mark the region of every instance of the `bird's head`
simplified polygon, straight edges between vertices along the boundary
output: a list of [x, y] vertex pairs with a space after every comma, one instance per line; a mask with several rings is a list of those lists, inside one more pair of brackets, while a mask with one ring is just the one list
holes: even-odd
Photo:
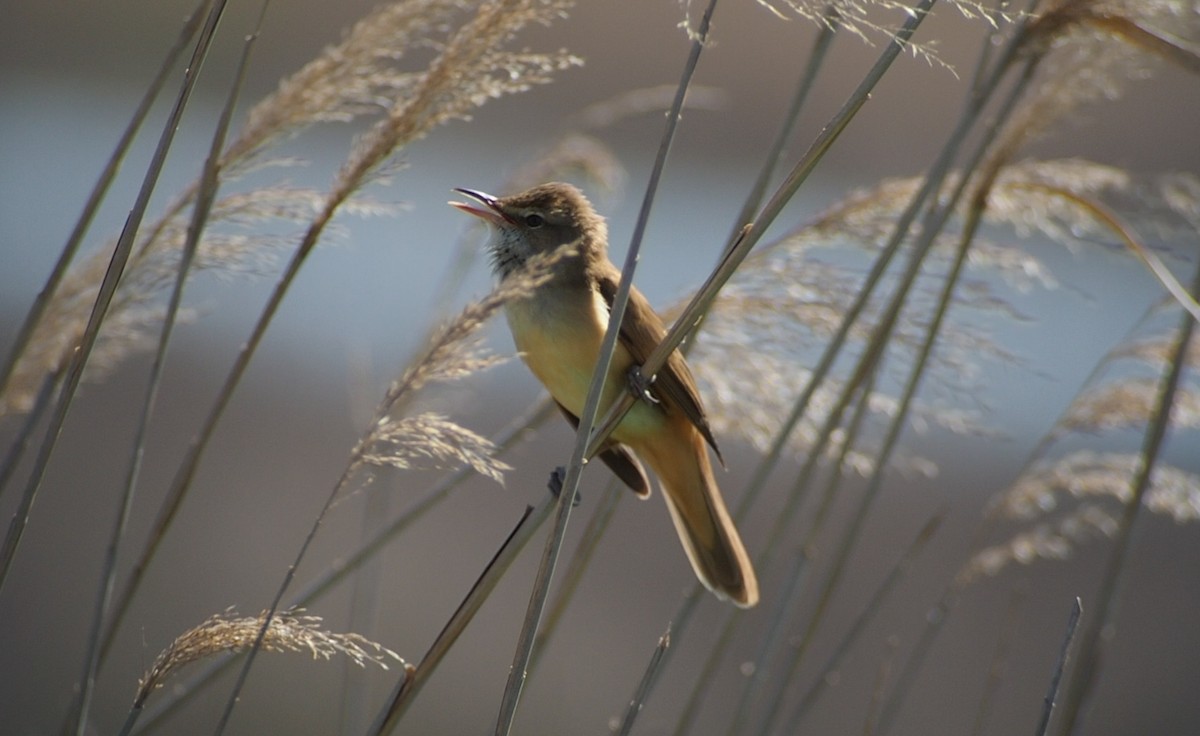
[[452, 206], [484, 220], [489, 226], [492, 234], [489, 242], [495, 271], [502, 277], [521, 267], [530, 257], [551, 252], [564, 245], [574, 246], [584, 258], [595, 255], [606, 257], [607, 230], [604, 220], [580, 191], [570, 184], [554, 182], [540, 185], [512, 196], [498, 198], [477, 190], [458, 188], [454, 190], [470, 198], [473, 202], [449, 202]]

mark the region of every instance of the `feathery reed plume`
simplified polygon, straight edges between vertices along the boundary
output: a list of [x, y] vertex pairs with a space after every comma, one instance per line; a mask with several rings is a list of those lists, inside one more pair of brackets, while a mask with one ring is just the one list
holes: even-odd
[[[918, 181], [888, 182], [874, 190], [854, 192], [817, 219], [749, 257], [717, 299], [692, 353], [697, 377], [706, 384], [711, 419], [717, 432], [738, 434], [760, 447], [767, 447], [776, 434], [794, 396], [806, 382], [806, 352], [817, 349], [838, 327], [863, 278], [844, 258], [846, 244], [873, 251], [888, 238], [898, 210], [905, 206]], [[1006, 361], [1017, 360], [979, 328], [958, 322], [945, 327], [936, 368], [939, 394], [960, 400], [977, 393], [975, 384], [983, 357]], [[979, 433], [985, 430], [972, 411], [941, 401], [916, 407], [913, 420], [917, 427], [935, 425], [958, 433]], [[827, 381], [813, 396], [810, 409], [792, 436], [796, 451], [808, 452], [842, 389], [838, 381]], [[975, 266], [1007, 274], [1022, 285], [1052, 283], [1051, 277], [1036, 259], [998, 254], [982, 260]], [[956, 302], [987, 314], [1016, 311], [981, 283], [962, 291]], [[921, 346], [925, 322], [917, 319], [898, 322], [892, 344], [901, 353], [911, 355]], [[882, 317], [883, 305], [874, 301], [851, 330], [850, 338], [862, 346]], [[893, 416], [898, 402], [880, 391], [870, 398], [870, 410], [877, 415]], [[928, 304], [935, 300], [938, 276], [921, 281], [912, 299]], [[870, 450], [851, 452], [847, 466], [866, 473], [873, 467]], [[757, 401], [745, 401], [742, 394], [745, 385], [758, 386]], [[917, 458], [915, 469], [928, 474], [936, 469]], [[836, 260], [822, 260], [822, 250], [842, 253]], [[752, 360], [728, 360], [733, 354], [754, 356]], [[838, 454], [839, 435], [826, 453]]]
[[[788, 18], [786, 10], [807, 21], [821, 26], [836, 27], [872, 45], [878, 40], [892, 41], [893, 24], [874, 20], [873, 16], [875, 12], [910, 15], [915, 12], [912, 6], [901, 0], [757, 0], [759, 4], [784, 19]], [[1003, 20], [1010, 20], [1013, 16], [1003, 10], [1004, 4], [998, 9], [976, 0], [948, 0], [947, 4], [957, 9], [964, 17], [984, 20], [994, 25]], [[930, 45], [908, 41], [902, 43], [914, 57], [923, 59], [930, 63], [944, 65]]]
[[496, 447], [490, 440], [449, 420], [444, 416], [430, 411], [415, 416], [386, 420], [373, 431], [372, 449], [361, 456], [362, 461], [370, 465], [406, 470], [419, 468], [446, 469], [461, 465], [470, 466], [475, 472], [503, 484], [504, 473], [512, 467], [492, 457]]
[[398, 417], [402, 406], [420, 389], [431, 382], [454, 380], [493, 366], [504, 359], [479, 350], [478, 330], [507, 303], [525, 298], [550, 278], [554, 265], [574, 252], [571, 248], [561, 248], [554, 252], [530, 259], [522, 269], [512, 274], [481, 300], [471, 303], [432, 337], [427, 348], [389, 388], [376, 411], [374, 424], [353, 450], [344, 478], [349, 478], [364, 465], [405, 469], [416, 467], [444, 468], [450, 465], [465, 465], [502, 484], [503, 473], [512, 468], [492, 456], [496, 448], [491, 441], [434, 413], [423, 413], [414, 417]]
[[422, 137], [435, 127], [451, 120], [465, 118], [476, 107], [488, 100], [529, 89], [532, 85], [550, 82], [553, 73], [580, 64], [580, 60], [563, 52], [548, 54], [503, 51], [498, 48], [529, 23], [547, 23], [561, 14], [569, 4], [568, 0], [498, 0], [479, 8], [477, 14], [440, 48], [438, 57], [412, 87], [412, 94], [397, 98], [382, 120], [363, 136], [335, 179], [326, 204], [334, 206], [380, 174], [381, 167], [398, 147]]
[[[459, 0], [407, 0], [379, 8], [354, 26], [346, 38], [280, 84], [276, 92], [252, 108], [240, 133], [221, 155], [220, 174], [225, 179], [247, 172], [252, 166], [289, 163], [286, 159], [266, 162], [262, 157], [271, 145], [316, 123], [346, 122], [371, 113], [385, 116], [361, 141], [337, 178], [332, 193], [274, 185], [224, 197], [212, 208], [211, 224], [227, 223], [246, 232], [205, 233], [197, 255], [197, 267], [236, 273], [260, 273], [283, 248], [295, 246], [296, 238], [264, 234], [264, 223], [317, 223], [314, 233], [323, 233], [336, 210], [358, 215], [391, 212], [394, 208], [363, 198], [357, 190], [386, 172], [385, 163], [398, 147], [419, 139], [444, 122], [467, 117], [472, 109], [492, 99], [550, 81], [552, 73], [581, 63], [563, 51], [547, 54], [503, 51], [497, 47], [528, 23], [548, 23], [568, 6], [567, 0], [509, 0], [487, 4], [472, 21], [447, 41], [438, 40], [464, 11]], [[95, 380], [134, 351], [149, 347], [163, 311], [154, 303], [170, 283], [188, 224], [187, 208], [195, 201], [199, 181], [187, 186], [158, 220], [144, 228], [89, 365], [89, 379]], [[43, 377], [61, 367], [81, 335], [108, 261], [111, 243], [71, 271], [53, 297], [0, 400], [0, 414], [29, 411]], [[440, 52], [432, 66], [423, 72], [399, 71], [396, 63], [413, 49]]]
[[[991, 501], [988, 518], [1018, 521], [1028, 526], [1005, 542], [982, 549], [969, 560], [958, 575], [962, 584], [1002, 571], [1011, 561], [1026, 564], [1042, 559], [1066, 559], [1077, 544], [1117, 532], [1116, 509], [1133, 501], [1133, 478], [1143, 471], [1143, 458], [1138, 453], [1077, 450], [1057, 458], [1040, 459]], [[1075, 398], [1039, 445], [1040, 453], [1064, 439], [1146, 427], [1153, 419], [1160, 399], [1158, 383], [1143, 372], [1160, 373], [1169, 368], [1177, 338], [1176, 334], [1156, 332], [1149, 339], [1135, 335], [1107, 353], [1099, 369], [1121, 373], [1106, 382], [1095, 378]], [[1178, 523], [1200, 520], [1200, 475], [1159, 462], [1152, 468], [1142, 502], [1148, 511], [1172, 517]], [[1172, 431], [1194, 433], [1200, 426], [1200, 393], [1193, 382], [1181, 381], [1175, 389], [1169, 423]], [[1192, 343], [1183, 358], [1183, 368], [1200, 367], [1200, 352]], [[1148, 320], [1167, 315], [1157, 307], [1149, 309]], [[1057, 518], [1049, 518], [1063, 507], [1067, 509]]]
[[[1078, 396], [1056, 426], [1056, 432], [1096, 432], [1115, 429], [1144, 426], [1152, 415], [1157, 395], [1157, 387], [1155, 381], [1149, 378], [1128, 378], [1086, 391]], [[1200, 391], [1192, 387], [1181, 386], [1177, 391], [1172, 410], [1171, 424], [1175, 429], [1200, 428]]]
[[[805, 351], [815, 349], [837, 328], [861, 278], [844, 257], [846, 245], [874, 252], [889, 238], [897, 215], [920, 185], [920, 178], [887, 180], [870, 189], [854, 191], [822, 214], [749, 258], [718, 299], [694, 351], [696, 375], [706, 384], [714, 427], [720, 434], [735, 433], [764, 448], [770, 442], [792, 396], [804, 382]], [[1200, 185], [1191, 175], [1175, 174], [1145, 181], [1113, 167], [1077, 159], [1020, 162], [1002, 168], [991, 190], [984, 221], [990, 226], [1009, 228], [1022, 240], [1038, 234], [1073, 249], [1112, 241], [1112, 231], [1087, 210], [1070, 205], [1071, 198], [1084, 197], [1119, 203], [1164, 237], [1188, 234], [1188, 214], [1200, 211]], [[956, 405], [974, 394], [984, 358], [1022, 363], [958, 310], [938, 343], [936, 390], [950, 401], [916, 407], [917, 426], [932, 424], [957, 433], [984, 433], [977, 410]], [[1018, 292], [1058, 288], [1059, 280], [1038, 257], [1010, 243], [975, 242], [968, 265], [972, 271], [1001, 280]], [[1018, 322], [1027, 319], [985, 280], [966, 281], [955, 297], [956, 306], [972, 308], [966, 315], [1007, 316]], [[797, 451], [809, 449], [822, 418], [841, 391], [834, 380], [814, 394], [812, 411], [793, 434]], [[900, 322], [892, 344], [902, 352], [918, 344], [924, 325], [917, 319]], [[880, 317], [880, 304], [872, 304], [850, 333], [852, 340], [864, 341]], [[1198, 399], [1191, 390], [1181, 391], [1176, 422], [1190, 427]], [[935, 263], [948, 260], [955, 235], [951, 227], [930, 254]], [[940, 279], [936, 266], [913, 297], [916, 303], [927, 300]], [[872, 412], [890, 416], [896, 401], [878, 393], [872, 397]], [[747, 402], [740, 396], [744, 385], [761, 386], [762, 401]], [[851, 455], [850, 466], [860, 470], [871, 467], [869, 452]], [[1165, 340], [1140, 349], [1164, 353], [1170, 347]], [[837, 249], [838, 260], [822, 261], [820, 253]], [[755, 355], [753, 361], [727, 360], [734, 353]], [[1088, 406], [1114, 403], [1096, 395]], [[753, 379], [737, 374], [742, 365], [753, 372]], [[1129, 399], [1134, 390], [1127, 383], [1122, 390]], [[952, 175], [947, 184], [952, 187], [962, 175]]]
[[[1131, 500], [1131, 479], [1141, 468], [1141, 457], [1134, 453], [1099, 453], [1085, 450], [1072, 453], [1060, 459], [1042, 463], [1025, 474], [996, 501], [992, 511], [998, 517], [1027, 522], [1045, 518], [1057, 510], [1064, 500], [1078, 502], [1078, 506], [1057, 519], [1041, 521], [1000, 544], [987, 547], [974, 555], [958, 574], [962, 583], [999, 573], [1011, 562], [1027, 564], [1040, 560], [1063, 560], [1069, 558], [1073, 548], [1086, 541], [1110, 537], [1118, 530], [1115, 509]], [[1144, 501], [1145, 508], [1153, 513], [1169, 516], [1179, 524], [1200, 521], [1200, 475], [1161, 463], [1154, 467]], [[1106, 497], [1113, 503], [1100, 505]]]
[[[231, 609], [212, 616], [199, 625], [183, 633], [161, 652], [140, 681], [134, 705], [140, 709], [149, 696], [177, 671], [190, 664], [218, 655], [245, 652], [253, 644], [264, 622], [264, 614], [254, 617], [240, 617]], [[315, 659], [328, 660], [336, 656], [343, 656], [363, 668], [369, 663], [388, 669], [388, 659], [396, 661], [407, 667], [405, 661], [393, 651], [356, 633], [337, 633], [321, 629], [322, 617], [303, 615], [303, 608], [274, 615], [260, 646], [263, 651], [275, 653], [308, 653]]]
[[253, 107], [242, 130], [223, 155], [224, 168], [240, 168], [254, 162], [270, 144], [282, 138], [296, 135], [311, 125], [332, 122], [350, 122], [361, 116], [385, 113], [398, 100], [406, 99], [420, 79], [420, 73], [400, 70], [397, 65], [409, 51], [438, 49], [440, 44], [433, 41], [463, 10], [462, 0], [411, 0], [380, 6], [356, 23], [341, 42], [327, 48], [316, 58], [280, 83], [276, 91]]
[[1026, 47], [1047, 56], [1039, 76], [1021, 107], [1008, 121], [997, 148], [1001, 151], [1013, 151], [1060, 121], [1083, 105], [1100, 100], [1111, 101], [1122, 95], [1125, 82], [1144, 78], [1150, 74], [1155, 62], [1166, 60], [1197, 71], [1196, 40], [1200, 38], [1200, 14], [1185, 4], [1167, 0], [1050, 0], [1042, 3], [1027, 28]]
[[[214, 203], [207, 228], [198, 246], [193, 270], [210, 270], [224, 276], [257, 276], [271, 270], [279, 255], [295, 242], [293, 237], [265, 233], [264, 229], [308, 221], [322, 197], [317, 190], [271, 185], [249, 192], [226, 195]], [[191, 215], [182, 209], [156, 223], [139, 241], [101, 331], [88, 366], [88, 381], [100, 380], [130, 353], [152, 348], [164, 311], [159, 298], [173, 283]], [[23, 413], [29, 409], [43, 375], [59, 371], [82, 333], [108, 262], [108, 255], [114, 241], [72, 270], [59, 287], [43, 315], [26, 350], [15, 367], [9, 388], [0, 399], [0, 413]], [[389, 210], [387, 205], [364, 201], [357, 212], [372, 214]]]
[[[508, 301], [524, 297], [550, 277], [553, 264], [573, 251], [568, 246], [529, 261], [486, 298], [467, 307], [460, 316], [437, 334], [424, 354], [389, 388], [377, 409], [373, 425], [352, 450], [350, 459], [317, 515], [272, 601], [269, 614], [273, 615], [280, 605], [327, 514], [361, 468], [371, 465], [411, 466], [413, 456], [455, 459], [481, 468], [499, 481], [504, 464], [480, 456], [495, 450], [493, 443], [447, 421], [440, 420], [435, 432], [417, 435], [423, 423], [388, 419], [420, 388], [432, 381], [458, 377], [495, 362], [469, 350], [469, 340], [486, 320]], [[218, 726], [218, 733], [227, 725], [260, 647], [269, 632], [264, 621], [241, 669]], [[372, 448], [382, 448], [381, 452], [371, 452]]]

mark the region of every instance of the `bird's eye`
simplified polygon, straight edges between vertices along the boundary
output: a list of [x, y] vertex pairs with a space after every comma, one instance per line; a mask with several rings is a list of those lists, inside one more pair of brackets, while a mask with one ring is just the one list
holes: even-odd
[[526, 216], [524, 221], [527, 226], [531, 228], [540, 228], [545, 222], [544, 218], [541, 215], [533, 213]]

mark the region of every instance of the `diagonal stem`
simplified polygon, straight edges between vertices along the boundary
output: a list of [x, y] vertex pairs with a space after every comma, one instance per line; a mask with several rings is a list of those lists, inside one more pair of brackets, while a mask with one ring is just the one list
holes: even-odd
[[547, 539], [509, 674], [495, 730], [496, 736], [506, 736], [511, 731], [549, 590], [586, 458], [594, 454], [595, 448], [589, 453], [589, 437], [596, 423], [600, 401], [629, 296], [645, 229], [662, 172], [673, 141], [685, 97], [706, 40], [716, 0], [710, 0], [695, 35], [650, 177], [622, 272], [620, 284], [610, 309], [609, 320], [580, 420], [574, 449], [562, 483], [554, 526]]
[[126, 220], [102, 282], [87, 325], [67, 368], [63, 386], [53, 408], [52, 414], [27, 484], [0, 551], [0, 592], [3, 586], [27, 524], [30, 513], [89, 358], [131, 252], [141, 223], [182, 117], [223, 14], [226, 0], [218, 0], [210, 9], [194, 50], [173, 109], [166, 122], [138, 194]]
[[553, 504], [552, 497], [546, 496], [537, 508], [527, 507], [518, 523], [493, 557], [434, 641], [420, 663], [414, 668], [407, 671], [397, 685], [387, 706], [380, 714], [369, 732], [373, 736], [383, 736], [391, 732], [420, 690], [485, 602], [531, 537], [548, 517]]
[[34, 301], [0, 370], [0, 398], [7, 390], [16, 365], [30, 340], [53, 295], [66, 273], [133, 140], [170, 75], [171, 71], [189, 42], [196, 33], [205, 14], [203, 10], [210, 0], [200, 0], [197, 7], [184, 23], [174, 44], [168, 52], [125, 128], [88, 198], [49, 277]]
[[[1158, 398], [1146, 430], [1140, 455], [1139, 467], [1132, 480], [1131, 494], [1118, 525], [1115, 539], [1096, 598], [1095, 611], [1083, 633], [1079, 650], [1079, 658], [1067, 687], [1062, 722], [1059, 732], [1064, 734], [1077, 732], [1081, 723], [1085, 704], [1089, 698], [1102, 665], [1105, 629], [1114, 627], [1119, 593], [1123, 581], [1136, 524], [1169, 428], [1174, 398], [1187, 365], [1187, 356], [1197, 322], [1184, 310], [1167, 372], [1161, 380]], [[1200, 295], [1200, 260], [1198, 260], [1191, 288], [1192, 296]]]
[[83, 736], [99, 666], [103, 619], [111, 603], [115, 584], [117, 557], [128, 523], [136, 487], [139, 479], [148, 431], [165, 367], [167, 354], [186, 283], [219, 186], [219, 158], [226, 139], [235, 106], [243, 87], [252, 49], [260, 31], [269, 0], [264, 0], [255, 32], [246, 38], [241, 59], [214, 134], [201, 178], [201, 185], [187, 233], [175, 282], [164, 319], [136, 430], [132, 456], [120, 502], [117, 518], [105, 555], [100, 587], [90, 629], [79, 695], [76, 700], [79, 708], [72, 716], [76, 736]]

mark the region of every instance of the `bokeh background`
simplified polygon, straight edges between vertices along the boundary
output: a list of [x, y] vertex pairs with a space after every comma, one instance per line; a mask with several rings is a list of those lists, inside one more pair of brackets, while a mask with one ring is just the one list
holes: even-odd
[[[230, 605], [250, 614], [265, 606], [385, 386], [417, 350], [465, 223], [445, 202], [456, 185], [492, 190], [566, 129], [583, 107], [630, 90], [676, 82], [689, 46], [678, 2], [584, 3], [559, 24], [529, 30], [518, 43], [536, 50], [568, 49], [587, 61], [552, 84], [486, 105], [467, 123], [452, 123], [403, 153], [405, 168], [372, 196], [406, 206], [396, 218], [338, 218], [345, 235], [314, 253], [284, 304], [221, 426], [175, 532], [163, 549], [100, 683], [93, 717], [101, 734], [119, 724], [142, 671], [176, 634]], [[1000, 439], [909, 433], [905, 447], [939, 464], [935, 479], [897, 478], [884, 492], [827, 623], [832, 633], [813, 650], [810, 665], [825, 659], [838, 625], [856, 612], [905, 544], [937, 509], [948, 506], [948, 520], [810, 721], [813, 732], [857, 732], [882, 660], [910, 646], [939, 590], [967, 553], [972, 527], [988, 497], [1005, 487], [1099, 359], [1163, 292], [1142, 267], [1124, 254], [1099, 247], [1073, 252], [1032, 244], [1064, 286], [1020, 296], [1019, 309], [1035, 319], [996, 333], [1028, 364], [988, 365], [984, 405]], [[178, 0], [97, 2], [7, 1], [0, 44], [0, 333], [7, 342], [42, 283], [114, 142], [190, 6]], [[0, 732], [50, 734], [70, 701], [104, 548], [149, 361], [141, 355], [83, 391], [71, 415], [0, 606]], [[806, 21], [785, 19], [748, 0], [721, 4], [696, 81], [719, 92], [720, 106], [686, 112], [647, 236], [637, 282], [656, 305], [676, 302], [707, 273], [758, 166], [816, 31]], [[604, 732], [623, 706], [692, 577], [659, 501], [623, 504], [557, 640], [527, 688], [517, 728], [531, 734]], [[967, 733], [976, 714], [991, 655], [1015, 595], [1021, 601], [1005, 679], [985, 733], [1029, 732], [1036, 721], [1071, 599], [1093, 593], [1105, 542], [1080, 548], [1069, 561], [1011, 569], [974, 587], [944, 632], [893, 733]], [[1148, 515], [1142, 520], [1088, 734], [1190, 734], [1200, 729], [1200, 651], [1197, 529]], [[415, 662], [527, 504], [540, 498], [547, 472], [567, 458], [572, 436], [556, 423], [507, 459], [515, 468], [504, 487], [474, 480], [388, 551], [364, 580], [379, 596], [369, 635]], [[948, 66], [902, 57], [783, 220], [797, 223], [855, 187], [919, 173], [936, 152], [958, 112], [984, 26], [943, 7], [919, 32]], [[180, 456], [265, 298], [272, 279], [224, 281], [201, 276], [187, 297], [199, 318], [178, 331], [154, 426], [130, 538], [141, 539]], [[1200, 171], [1196, 129], [1200, 86], [1184, 72], [1167, 68], [1126, 88], [1125, 97], [1075, 116], [1029, 150], [1042, 157], [1083, 157], [1138, 172]], [[430, 684], [401, 728], [404, 733], [481, 733], [495, 716], [541, 543], [534, 542]], [[235, 733], [333, 733], [340, 727], [343, 665], [280, 656], [260, 658], [232, 725]], [[256, 101], [369, 10], [371, 3], [291, 0], [270, 7], [244, 99]], [[233, 3], [158, 190], [160, 205], [195, 176], [256, 4]], [[434, 394], [426, 403], [485, 434], [497, 429], [539, 395], [537, 384], [517, 361]], [[660, 114], [624, 120], [599, 134], [626, 168], [627, 186], [612, 194], [592, 192], [610, 220], [614, 259], [622, 258], [662, 127]], [[384, 475], [372, 488], [339, 504], [299, 575], [313, 575], [354, 545], [371, 517], [401, 509], [435, 479], [433, 474]], [[668, 733], [725, 609], [712, 599], [703, 604], [640, 720], [641, 733]], [[841, 38], [794, 139], [798, 153], [852, 89], [879, 49]], [[286, 173], [297, 184], [323, 188], [350, 147], [355, 128], [331, 124], [284, 146], [310, 163]], [[149, 134], [136, 146], [93, 230], [92, 247], [119, 230], [154, 142]], [[747, 615], [737, 655], [698, 721], [697, 733], [718, 733], [763, 616]], [[165, 726], [168, 733], [209, 733], [227, 691], [218, 686]], [[368, 671], [348, 723], [370, 721], [394, 674]], [[756, 457], [750, 447], [729, 438], [726, 496], [736, 498]], [[345, 585], [310, 609], [338, 631], [350, 620], [352, 586]], [[480, 257], [452, 304], [486, 293], [491, 278]], [[584, 480], [584, 514], [607, 480], [597, 471]], [[1171, 460], [1196, 470], [1198, 448], [1173, 446]], [[769, 526], [769, 508], [742, 529], [749, 541]], [[1103, 447], [1135, 448], [1137, 434], [1103, 437]], [[500, 324], [487, 331], [494, 350], [512, 351]], [[10, 437], [19, 423], [0, 420], [0, 437]], [[6, 520], [16, 500], [8, 493], [0, 503]], [[167, 113], [160, 104], [147, 131]]]

